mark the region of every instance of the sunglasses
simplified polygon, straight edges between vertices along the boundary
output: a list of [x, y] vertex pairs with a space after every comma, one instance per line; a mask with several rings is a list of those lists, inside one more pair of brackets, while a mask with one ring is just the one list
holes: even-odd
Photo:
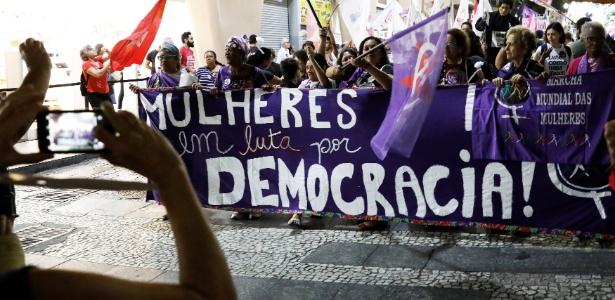
[[456, 43], [451, 42], [447, 42], [446, 45], [447, 47], [451, 48], [457, 45]]
[[160, 55], [162, 56], [158, 56], [158, 58], [160, 61], [168, 59], [177, 58], [177, 56], [175, 55]]

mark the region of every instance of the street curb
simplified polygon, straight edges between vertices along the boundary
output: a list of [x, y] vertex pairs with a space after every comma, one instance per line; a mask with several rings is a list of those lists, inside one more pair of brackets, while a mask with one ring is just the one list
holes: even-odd
[[9, 172], [25, 173], [30, 174], [36, 173], [53, 169], [67, 166], [75, 164], [91, 159], [99, 157], [99, 154], [77, 154], [71, 156], [55, 159], [46, 160], [42, 162], [28, 165], [21, 165], [9, 168]]

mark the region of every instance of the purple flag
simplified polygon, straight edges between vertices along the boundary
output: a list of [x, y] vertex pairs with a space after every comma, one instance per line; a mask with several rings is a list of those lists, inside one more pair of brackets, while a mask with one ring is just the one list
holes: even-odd
[[388, 150], [409, 158], [430, 107], [435, 90], [437, 86], [445, 51], [448, 27], [447, 18], [448, 9], [445, 9], [410, 28], [396, 34], [387, 41], [392, 52], [394, 63], [394, 73], [391, 99], [386, 116], [376, 135], [371, 139], [371, 147], [378, 158], [382, 160], [387, 156]]

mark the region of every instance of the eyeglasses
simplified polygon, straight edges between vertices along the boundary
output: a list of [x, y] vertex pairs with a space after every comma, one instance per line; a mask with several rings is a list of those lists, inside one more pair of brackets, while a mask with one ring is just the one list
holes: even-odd
[[158, 56], [158, 58], [160, 61], [168, 59], [177, 58], [177, 56], [175, 55], [162, 55]]
[[586, 37], [582, 38], [585, 39], [587, 43], [592, 44], [593, 44], [604, 41], [606, 39], [603, 37]]
[[458, 44], [451, 42], [447, 42], [446, 45], [448, 48], [452, 48]]

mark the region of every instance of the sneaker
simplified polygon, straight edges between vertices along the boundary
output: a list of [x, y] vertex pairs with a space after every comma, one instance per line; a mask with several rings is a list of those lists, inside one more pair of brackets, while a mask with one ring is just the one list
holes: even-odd
[[258, 212], [251, 212], [249, 215], [249, 219], [257, 219], [261, 217], [262, 215], [262, 213]]
[[231, 216], [231, 219], [234, 220], [239, 220], [243, 218], [244, 214], [243, 212], [233, 212]]

